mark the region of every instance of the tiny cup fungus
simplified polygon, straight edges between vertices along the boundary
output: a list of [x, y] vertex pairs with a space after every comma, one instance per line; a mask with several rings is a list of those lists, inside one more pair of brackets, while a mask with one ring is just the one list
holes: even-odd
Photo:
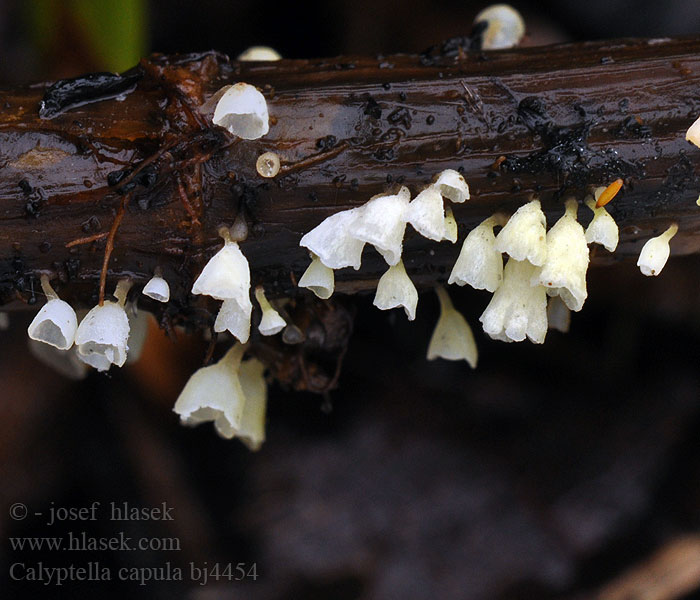
[[503, 259], [501, 254], [495, 247], [494, 226], [505, 224], [505, 217], [499, 214], [488, 218], [470, 232], [464, 242], [461, 251], [448, 279], [448, 284], [455, 283], [460, 286], [468, 284], [477, 289], [484, 289], [493, 293], [500, 285], [503, 279]]
[[213, 117], [213, 123], [226, 129], [232, 134], [238, 137], [249, 140], [258, 139], [269, 132], [269, 115], [266, 101], [262, 93], [250, 84], [240, 82], [233, 85], [223, 93], [216, 106]]
[[567, 306], [574, 311], [580, 311], [587, 297], [586, 280], [586, 274], [589, 262], [589, 251], [584, 230], [576, 219], [578, 204], [573, 198], [566, 201], [566, 212], [552, 227], [546, 236], [547, 248], [547, 259], [541, 271], [533, 277], [532, 285], [541, 285], [547, 288], [547, 294], [551, 296], [559, 295]]
[[438, 174], [434, 184], [443, 196], [455, 203], [462, 203], [470, 198], [470, 194], [468, 184], [462, 175], [457, 171], [451, 169], [447, 169]]
[[652, 238], [647, 241], [643, 247], [637, 263], [642, 273], [647, 276], [658, 276], [664, 267], [670, 255], [670, 247], [669, 242], [674, 237], [678, 230], [678, 225], [674, 223], [669, 226], [667, 230], [660, 235]]
[[166, 303], [170, 300], [170, 290], [167, 281], [163, 279], [160, 273], [156, 273], [144, 287], [142, 293], [147, 296], [159, 302]]
[[480, 12], [474, 19], [474, 23], [487, 22], [487, 26], [482, 35], [482, 49], [487, 50], [505, 49], [517, 46], [525, 35], [525, 24], [523, 18], [517, 10], [508, 4], [496, 4], [488, 7]]
[[406, 272], [403, 262], [400, 259], [397, 264], [389, 267], [379, 280], [373, 304], [381, 310], [387, 310], [403, 306], [409, 321], [414, 320], [418, 301], [418, 292]]
[[232, 437], [229, 432], [238, 430], [241, 425], [246, 398], [239, 377], [239, 371], [245, 347], [236, 343], [222, 358], [219, 362], [199, 369], [191, 376], [178, 398], [173, 409], [180, 417], [182, 423], [188, 425], [196, 425], [212, 420], [217, 431], [225, 437]]
[[403, 242], [406, 224], [406, 210], [409, 204], [410, 194], [408, 188], [402, 187], [397, 194], [386, 195], [382, 194], [375, 196], [362, 206], [356, 209], [358, 217], [353, 223], [350, 233], [352, 237], [363, 242], [373, 245], [390, 266], [396, 265], [401, 258]]
[[408, 205], [405, 216], [407, 222], [412, 225], [415, 230], [424, 237], [436, 241], [440, 241], [444, 239], [445, 235], [445, 217], [444, 202], [441, 194], [437, 187], [432, 185], [420, 192]]
[[361, 257], [365, 242], [350, 236], [350, 230], [354, 225], [359, 209], [352, 209], [337, 213], [328, 217], [316, 227], [302, 237], [299, 244], [309, 250], [318, 257], [325, 266], [332, 269], [338, 269], [346, 267], [352, 267], [357, 271], [361, 265]]
[[527, 261], [536, 266], [542, 266], [545, 262], [547, 256], [546, 229], [546, 217], [542, 211], [539, 200], [535, 199], [519, 208], [510, 218], [496, 238], [496, 250], [505, 253], [517, 261]]
[[478, 352], [473, 333], [465, 318], [455, 309], [444, 287], [440, 286], [435, 289], [440, 302], [440, 315], [430, 341], [427, 353], [427, 359], [443, 358], [447, 360], [466, 360], [472, 368], [476, 368], [478, 357]]
[[262, 311], [262, 317], [258, 329], [263, 336], [270, 336], [279, 333], [286, 326], [286, 322], [272, 306], [266, 297], [262, 286], [255, 287], [255, 297]]
[[117, 302], [105, 301], [103, 305], [99, 305], [90, 310], [79, 324], [75, 339], [75, 343], [78, 349], [78, 357], [84, 362], [100, 371], [107, 371], [113, 363], [119, 367], [123, 366], [127, 358], [128, 344], [130, 329], [129, 321], [124, 307], [128, 291], [131, 286], [131, 282], [127, 280], [120, 280], [114, 293]]
[[259, 175], [264, 178], [273, 178], [280, 172], [280, 158], [275, 152], [265, 152], [259, 156], [256, 162], [256, 170]]
[[237, 242], [232, 240], [227, 228], [221, 228], [220, 235], [224, 238], [225, 244], [207, 263], [193, 285], [191, 292], [196, 295], [207, 295], [220, 300], [235, 299], [242, 305], [250, 301], [249, 297], [250, 285], [250, 271], [248, 262], [241, 251]]
[[317, 256], [312, 254], [312, 262], [303, 274], [298, 283], [298, 286], [309, 289], [319, 298], [324, 300], [330, 298], [334, 290], [334, 271], [323, 264]]
[[270, 47], [266, 46], [252, 46], [237, 56], [237, 60], [242, 62], [253, 61], [276, 61], [281, 60], [282, 56], [277, 51]]
[[47, 344], [61, 350], [67, 350], [73, 346], [78, 326], [77, 319], [74, 309], [66, 302], [60, 299], [51, 286], [46, 275], [41, 275], [41, 286], [47, 297], [48, 301], [35, 316], [28, 328], [28, 334], [31, 339]]
[[505, 266], [503, 282], [495, 292], [489, 304], [480, 318], [484, 330], [491, 338], [503, 341], [523, 341], [526, 337], [535, 343], [543, 343], [547, 332], [547, 295], [544, 287], [539, 285], [531, 285], [531, 280], [538, 275], [540, 269], [527, 261], [517, 261], [511, 258]]
[[604, 207], [597, 207], [595, 201], [589, 197], [585, 202], [588, 207], [593, 211], [594, 217], [586, 229], [585, 234], [586, 240], [588, 244], [595, 243], [602, 245], [610, 252], [614, 252], [617, 247], [619, 239], [619, 229], [614, 219], [607, 211]]

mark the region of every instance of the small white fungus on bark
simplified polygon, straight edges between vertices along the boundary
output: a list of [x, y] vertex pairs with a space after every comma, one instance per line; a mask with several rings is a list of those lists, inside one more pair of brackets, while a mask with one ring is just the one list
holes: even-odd
[[319, 298], [324, 300], [330, 298], [334, 290], [334, 271], [330, 268], [324, 265], [318, 257], [312, 253], [312, 262], [303, 274], [298, 283], [298, 286], [309, 289]]
[[479, 12], [474, 21], [475, 24], [486, 21], [488, 25], [482, 34], [482, 49], [487, 50], [505, 49], [517, 46], [525, 35], [525, 23], [520, 13], [514, 8], [507, 4], [494, 4]]
[[269, 132], [269, 115], [266, 101], [262, 93], [250, 84], [239, 82], [229, 87], [218, 100], [213, 117], [213, 123], [226, 129], [232, 134], [241, 138], [251, 140], [258, 139]]
[[539, 200], [535, 199], [518, 209], [510, 218], [496, 238], [496, 250], [507, 254], [517, 261], [527, 261], [536, 266], [542, 266], [547, 258], [546, 227], [546, 217], [542, 211]]
[[604, 207], [596, 208], [594, 200], [589, 197], [585, 202], [588, 207], [593, 211], [594, 217], [586, 229], [585, 234], [586, 240], [588, 244], [595, 243], [602, 245], [610, 252], [614, 252], [618, 244], [619, 238], [619, 229], [614, 219]]
[[542, 269], [537, 276], [533, 277], [532, 285], [543, 285], [547, 290], [549, 296], [559, 295], [567, 306], [573, 311], [580, 311], [587, 297], [586, 276], [589, 263], [589, 251], [584, 230], [576, 220], [578, 205], [577, 201], [569, 198], [566, 202], [566, 209], [564, 214], [547, 233], [547, 259]]
[[678, 225], [673, 222], [665, 232], [658, 236], [648, 240], [643, 247], [637, 263], [642, 273], [647, 276], [658, 276], [664, 267], [670, 255], [670, 247], [669, 242], [674, 237], [678, 230]]
[[440, 303], [440, 315], [430, 341], [427, 353], [427, 359], [443, 358], [449, 360], [466, 360], [472, 368], [476, 368], [478, 357], [478, 351], [473, 333], [465, 318], [455, 309], [445, 288], [439, 285], [436, 290]]
[[73, 345], [78, 327], [77, 318], [74, 310], [67, 302], [60, 300], [50, 284], [47, 275], [41, 275], [41, 286], [47, 297], [48, 301], [40, 310], [34, 318], [28, 328], [28, 334], [31, 339], [47, 344], [61, 350], [67, 350]]
[[102, 306], [97, 305], [87, 313], [79, 324], [75, 339], [79, 359], [100, 371], [106, 371], [113, 364], [119, 367], [123, 366], [127, 358], [128, 342], [130, 331], [129, 321], [124, 307], [128, 291], [131, 286], [131, 282], [127, 280], [120, 280], [113, 295], [117, 298], [117, 302], [105, 301]]
[[540, 269], [527, 261], [517, 261], [511, 258], [505, 266], [503, 282], [494, 294], [489, 304], [480, 318], [484, 330], [491, 338], [503, 341], [523, 341], [526, 337], [535, 343], [543, 343], [547, 332], [547, 296], [544, 286], [530, 284], [531, 280], [536, 277]]
[[253, 61], [276, 61], [281, 60], [282, 56], [277, 51], [270, 47], [266, 46], [252, 46], [237, 56], [237, 60], [242, 62]]
[[435, 185], [431, 185], [419, 193], [408, 205], [405, 216], [408, 223], [412, 225], [414, 229], [424, 237], [436, 241], [440, 241], [444, 239], [445, 233], [445, 215], [444, 202], [441, 193]]
[[350, 233], [358, 216], [358, 208], [339, 212], [328, 217], [316, 227], [302, 237], [300, 241], [300, 246], [305, 247], [318, 257], [325, 266], [331, 269], [338, 269], [346, 267], [352, 267], [356, 270], [360, 269], [362, 252], [366, 242], [353, 238]]
[[493, 293], [500, 285], [503, 279], [503, 259], [501, 254], [495, 246], [494, 226], [505, 223], [505, 218], [501, 215], [495, 215], [488, 218], [470, 232], [464, 242], [462, 248], [449, 277], [448, 284], [455, 283], [460, 286], [468, 284], [477, 289], [484, 289]]
[[443, 196], [455, 203], [462, 203], [470, 198], [470, 194], [468, 185], [465, 179], [458, 171], [451, 169], [446, 169], [438, 175], [434, 184]]
[[357, 219], [351, 224], [350, 235], [357, 240], [373, 245], [390, 266], [396, 265], [401, 258], [403, 241], [406, 224], [406, 212], [410, 199], [410, 191], [404, 186], [395, 194], [388, 195], [384, 194], [376, 195], [365, 204], [357, 209]]
[[414, 320], [418, 301], [418, 292], [406, 272], [403, 261], [399, 260], [397, 264], [389, 267], [379, 280], [373, 304], [381, 310], [387, 310], [403, 306], [409, 321]]
[[262, 311], [262, 317], [258, 327], [259, 332], [264, 336], [272, 336], [283, 330], [287, 323], [272, 306], [266, 297], [262, 286], [257, 286], [255, 290], [255, 297]]
[[147, 296], [159, 302], [166, 303], [169, 301], [170, 293], [169, 285], [166, 280], [159, 274], [155, 274], [144, 287], [142, 293]]

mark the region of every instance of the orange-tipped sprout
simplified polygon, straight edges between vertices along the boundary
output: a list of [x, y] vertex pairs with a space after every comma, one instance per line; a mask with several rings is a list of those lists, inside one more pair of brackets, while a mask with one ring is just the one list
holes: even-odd
[[623, 179], [618, 178], [604, 189], [604, 190], [597, 199], [596, 202], [595, 207], [598, 208], [602, 207], [608, 204], [617, 194], [621, 188], [623, 184]]

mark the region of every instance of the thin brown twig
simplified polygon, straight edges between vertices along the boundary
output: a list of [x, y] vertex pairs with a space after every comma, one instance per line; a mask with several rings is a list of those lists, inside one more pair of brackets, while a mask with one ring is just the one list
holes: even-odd
[[104, 301], [104, 297], [108, 265], [111, 254], [113, 249], [114, 241], [116, 234], [125, 212], [127, 201], [131, 198], [131, 194], [123, 197], [120, 206], [110, 229], [107, 240], [100, 277], [99, 300], [99, 305], [103, 307]]
[[76, 246], [86, 244], [103, 239], [109, 235], [109, 232], [101, 232], [103, 233], [96, 234], [89, 236], [75, 239], [65, 244], [65, 248], [70, 248]]

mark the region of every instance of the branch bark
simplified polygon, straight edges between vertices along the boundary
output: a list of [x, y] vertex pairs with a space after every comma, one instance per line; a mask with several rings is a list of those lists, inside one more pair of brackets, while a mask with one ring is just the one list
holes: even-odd
[[[150, 57], [126, 75], [116, 98], [97, 101], [102, 86], [86, 92], [68, 84], [65, 102], [78, 103], [48, 119], [39, 117], [39, 106], [50, 84], [0, 91], [0, 301], [10, 309], [32, 303], [42, 271], [59, 278], [58, 292], [76, 306], [95, 305], [107, 235], [126, 193], [128, 202], [109, 263], [107, 292], [121, 276], [134, 278], [137, 292], [159, 266], [172, 287], [172, 302], [164, 309], [189, 321], [202, 317], [207, 300], [188, 295], [193, 281], [208, 258], [222, 245], [216, 231], [243, 210], [251, 235], [241, 246], [250, 263], [253, 284], [262, 283], [271, 297], [295, 295], [297, 280], [310, 261], [298, 244], [300, 237], [332, 213], [365, 203], [371, 196], [400, 183], [415, 193], [444, 168], [460, 168], [470, 185], [473, 199], [453, 208], [460, 227], [460, 242], [435, 244], [408, 230], [404, 253], [406, 269], [420, 287], [446, 279], [467, 230], [497, 210], [514, 211], [533, 193], [539, 194], [550, 223], [561, 215], [563, 195], [582, 196], [590, 188], [623, 177], [626, 186], [609, 207], [621, 228], [621, 244], [612, 258], [596, 252], [593, 264], [636, 257], [644, 241], [677, 220], [681, 228], [672, 245], [674, 255], [700, 252], [700, 211], [695, 203], [700, 187], [697, 169], [700, 151], [684, 140], [685, 131], [700, 113], [700, 38], [585, 43], [494, 52], [301, 60], [241, 64], [216, 53]], [[253, 83], [265, 93], [271, 117], [270, 134], [253, 141], [235, 139], [203, 117], [199, 109], [221, 86], [238, 81]], [[338, 291], [350, 293], [372, 288], [386, 267], [375, 251], [366, 249], [361, 271], [345, 269], [336, 273]], [[262, 179], [254, 169], [258, 155], [274, 150], [282, 158], [282, 172], [273, 179]], [[580, 220], [587, 223], [590, 211], [582, 206]]]

